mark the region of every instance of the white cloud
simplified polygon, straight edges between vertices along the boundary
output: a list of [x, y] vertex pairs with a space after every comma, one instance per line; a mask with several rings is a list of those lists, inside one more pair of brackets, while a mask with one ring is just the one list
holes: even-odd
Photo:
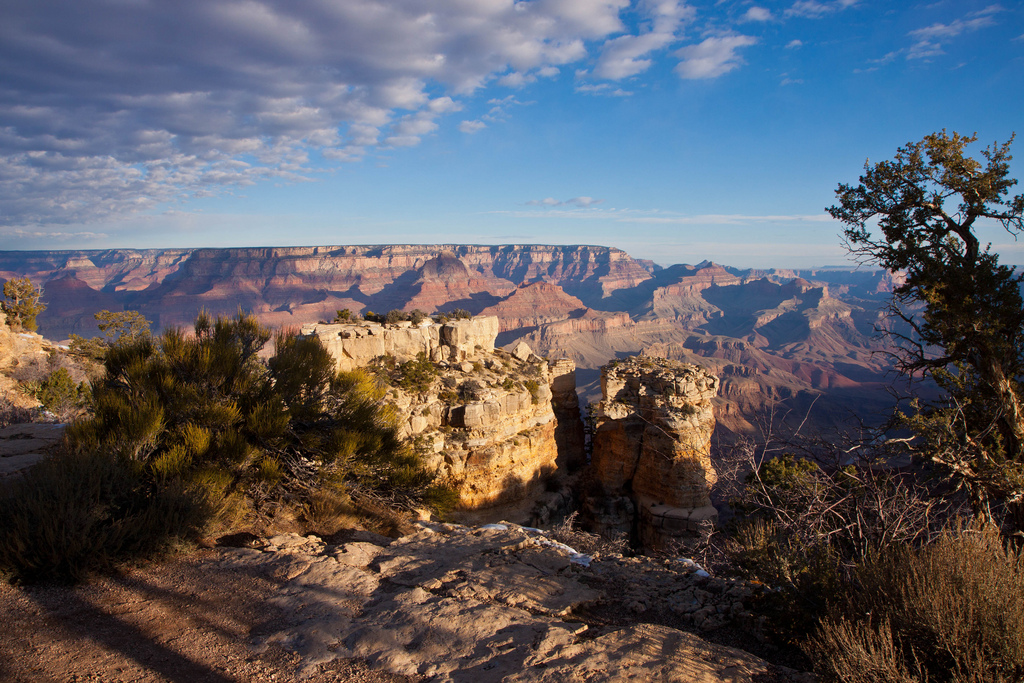
[[794, 49], [799, 48], [803, 46], [803, 42], [798, 39], [794, 39], [785, 45], [785, 49]]
[[773, 18], [769, 9], [757, 6], [751, 6], [741, 18], [741, 21], [748, 22], [764, 22], [769, 21]]
[[808, 18], [820, 18], [827, 15], [850, 8], [856, 5], [859, 0], [834, 0], [831, 2], [820, 2], [816, 0], [799, 0], [783, 13], [787, 16], [796, 16]]
[[499, 84], [507, 87], [520, 88], [536, 81], [536, 76], [532, 74], [517, 72], [512, 72], [498, 79]]
[[525, 203], [529, 206], [544, 206], [549, 207], [574, 206], [582, 208], [586, 208], [603, 203], [604, 199], [596, 199], [586, 196], [581, 196], [562, 201], [549, 197], [539, 200], [531, 200]]
[[469, 134], [475, 133], [487, 127], [487, 124], [479, 120], [465, 120], [460, 123], [458, 127], [461, 132]]
[[676, 56], [681, 57], [683, 61], [678, 64], [675, 70], [683, 79], [699, 79], [714, 78], [733, 70], [744, 63], [736, 50], [755, 44], [758, 40], [752, 36], [738, 35], [729, 35], [718, 37], [710, 37], [698, 44], [685, 47], [676, 52]]
[[598, 95], [616, 97], [627, 97], [633, 95], [633, 92], [625, 90], [607, 83], [591, 84], [585, 83], [583, 84], [577, 84], [575, 88], [576, 92], [592, 95]]
[[966, 32], [995, 24], [992, 15], [1004, 10], [999, 5], [990, 5], [982, 10], [970, 13], [963, 19], [956, 19], [948, 24], [938, 23], [908, 32], [910, 36], [924, 40], [934, 40], [954, 37]]
[[969, 13], [962, 18], [956, 19], [947, 24], [941, 23], [936, 23], [909, 32], [908, 35], [917, 40], [906, 51], [906, 60], [923, 59], [944, 54], [943, 43], [964, 33], [972, 32], [996, 24], [993, 15], [1006, 10], [998, 5], [990, 5], [983, 9]]
[[650, 21], [648, 30], [637, 35], [623, 35], [607, 41], [602, 48], [600, 57], [593, 71], [595, 77], [611, 80], [619, 80], [639, 74], [649, 69], [653, 62], [647, 56], [672, 44], [678, 40], [677, 33], [685, 22], [693, 18], [695, 11], [685, 3], [669, 0], [660, 2], [649, 1], [640, 3], [640, 9]]
[[[625, 28], [620, 17], [630, 0], [433, 0], [429, 3], [364, 0], [295, 3], [287, 0], [177, 0], [173, 3], [115, 2], [65, 5], [62, 12], [36, 0], [7, 0], [0, 28], [0, 187], [0, 225], [37, 226], [115, 218], [270, 178], [293, 182], [307, 178], [312, 155], [339, 161], [360, 160], [379, 147], [411, 146], [436, 130], [442, 117], [463, 108], [459, 97], [503, 78], [507, 84], [552, 77]], [[642, 5], [656, 28], [686, 7], [672, 0]], [[483, 121], [498, 121], [512, 104], [497, 104]]]

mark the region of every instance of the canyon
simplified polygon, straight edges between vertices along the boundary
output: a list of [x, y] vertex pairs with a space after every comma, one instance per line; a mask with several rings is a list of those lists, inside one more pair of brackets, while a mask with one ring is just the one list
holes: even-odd
[[740, 270], [708, 262], [661, 267], [611, 247], [531, 245], [392, 245], [271, 248], [0, 252], [0, 278], [28, 276], [43, 287], [47, 309], [39, 317], [40, 333], [51, 339], [97, 334], [93, 314], [99, 310], [139, 310], [157, 329], [190, 325], [199, 310], [232, 316], [240, 307], [273, 327], [295, 327], [332, 320], [341, 308], [357, 313], [420, 309], [427, 314], [458, 309], [498, 317], [498, 347], [524, 340], [537, 355], [574, 361], [582, 404], [600, 399], [599, 368], [610, 360], [641, 353], [700, 365], [722, 380], [714, 404], [720, 438], [757, 434], [767, 415], [822, 431], [853, 418], [876, 422], [890, 405], [891, 366], [874, 336], [885, 300], [896, 281], [882, 270], [827, 268], [816, 270]]

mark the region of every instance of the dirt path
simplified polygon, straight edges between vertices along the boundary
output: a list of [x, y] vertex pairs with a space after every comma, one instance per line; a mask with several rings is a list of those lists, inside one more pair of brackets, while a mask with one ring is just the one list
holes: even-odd
[[[101, 577], [77, 588], [19, 588], [0, 583], [0, 681], [34, 682], [99, 681], [106, 683], [185, 681], [197, 683], [222, 683], [238, 681], [289, 681], [297, 678], [300, 658], [273, 645], [258, 653], [250, 643], [272, 629], [280, 613], [267, 602], [277, 587], [272, 578], [242, 569], [210, 568], [216, 550], [201, 550], [169, 562], [129, 571], [119, 577]], [[374, 671], [356, 661], [334, 660], [305, 680], [320, 682], [402, 682], [420, 680]]]

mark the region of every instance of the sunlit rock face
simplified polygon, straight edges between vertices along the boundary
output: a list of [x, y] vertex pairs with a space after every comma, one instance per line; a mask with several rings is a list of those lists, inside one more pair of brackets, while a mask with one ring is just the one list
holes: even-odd
[[578, 466], [583, 460], [583, 435], [575, 383], [575, 364], [569, 359], [548, 360], [535, 355], [525, 343], [508, 352], [494, 348], [499, 320], [491, 315], [436, 324], [426, 319], [421, 325], [366, 323], [306, 325], [300, 333], [318, 336], [337, 361], [337, 369], [346, 371], [369, 365], [376, 357], [391, 356], [396, 364], [424, 357], [432, 362], [434, 377], [426, 384], [415, 388], [392, 385], [386, 399], [394, 408], [402, 434], [419, 451], [426, 465], [456, 486], [461, 510], [476, 511], [519, 503], [538, 497], [558, 470]]
[[592, 527], [603, 533], [627, 532], [646, 550], [663, 548], [670, 539], [695, 534], [703, 522], [717, 518], [717, 513], [710, 503], [709, 492], [717, 477], [710, 459], [710, 442], [715, 423], [711, 402], [719, 388], [719, 379], [695, 365], [643, 356], [610, 363], [602, 368], [602, 399], [597, 406], [591, 465], [597, 486], [587, 498], [584, 512]]
[[422, 352], [433, 362], [459, 362], [480, 354], [493, 353], [495, 338], [498, 332], [498, 319], [492, 315], [437, 324], [427, 318], [418, 326], [406, 321], [393, 324], [383, 324], [365, 321], [339, 324], [309, 324], [301, 327], [300, 334], [318, 336], [337, 361], [338, 370], [346, 371], [365, 366], [378, 356], [393, 355], [399, 362], [415, 359]]

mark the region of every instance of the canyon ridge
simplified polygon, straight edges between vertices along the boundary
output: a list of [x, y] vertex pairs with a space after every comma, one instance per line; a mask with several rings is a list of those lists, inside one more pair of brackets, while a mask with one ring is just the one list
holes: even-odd
[[40, 333], [49, 339], [96, 335], [96, 311], [138, 310], [158, 329], [190, 325], [199, 311], [232, 316], [240, 307], [274, 328], [332, 321], [340, 309], [359, 314], [418, 309], [428, 314], [456, 309], [498, 318], [497, 345], [507, 347], [522, 339], [539, 357], [572, 359], [582, 406], [600, 399], [600, 367], [611, 360], [641, 353], [700, 365], [722, 381], [714, 402], [718, 438], [757, 434], [759, 420], [773, 413], [825, 430], [852, 417], [873, 421], [891, 404], [889, 366], [873, 336], [882, 319], [881, 308], [894, 284], [891, 274], [881, 270], [830, 268], [814, 270], [740, 270], [709, 262], [662, 267], [610, 247], [582, 245], [392, 245], [203, 249], [0, 251], [0, 278], [28, 277], [43, 288], [47, 309], [38, 318]]

